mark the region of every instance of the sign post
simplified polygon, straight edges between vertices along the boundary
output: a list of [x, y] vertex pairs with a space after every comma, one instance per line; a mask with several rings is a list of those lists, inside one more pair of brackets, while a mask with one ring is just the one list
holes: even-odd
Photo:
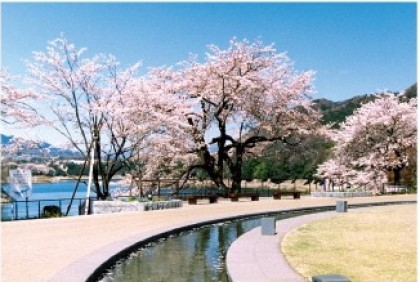
[[32, 195], [32, 175], [31, 170], [17, 168], [19, 169], [9, 170], [9, 174], [10, 192], [11, 196], [15, 198], [25, 198], [26, 202], [26, 218], [30, 218], [29, 217], [28, 198]]
[[93, 147], [91, 152], [91, 159], [90, 163], [89, 176], [86, 194], [85, 209], [85, 215], [88, 215], [89, 211], [90, 199], [90, 193], [93, 175], [93, 169], [95, 158], [95, 152], [96, 146], [95, 146], [98, 139], [98, 138], [95, 134], [93, 142]]
[[11, 189], [10, 191], [11, 195], [15, 197], [16, 198], [26, 198], [26, 199], [31, 196], [32, 192], [32, 175], [31, 170], [23, 169], [18, 169], [20, 168], [13, 170], [9, 170], [9, 181]]

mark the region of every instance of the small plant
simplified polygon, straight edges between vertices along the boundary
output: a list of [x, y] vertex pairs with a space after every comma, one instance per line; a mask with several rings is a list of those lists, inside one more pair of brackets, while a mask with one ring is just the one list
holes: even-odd
[[152, 201], [164, 201], [167, 199], [163, 196], [154, 196], [152, 199]]
[[60, 207], [54, 205], [44, 206], [43, 211], [42, 218], [43, 218], [62, 217], [63, 215], [61, 211]]
[[129, 196], [128, 201], [130, 202], [132, 202], [137, 201], [135, 202], [139, 201], [137, 197], [133, 196]]

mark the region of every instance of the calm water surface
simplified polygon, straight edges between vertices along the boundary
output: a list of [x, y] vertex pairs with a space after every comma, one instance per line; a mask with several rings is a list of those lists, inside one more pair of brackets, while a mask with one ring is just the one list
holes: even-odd
[[[33, 218], [37, 218], [45, 206], [51, 205], [55, 205], [60, 207], [63, 213], [65, 213], [76, 184], [76, 181], [62, 181], [64, 182], [50, 183], [34, 183], [32, 189], [32, 194], [28, 199], [28, 204], [25, 198], [16, 199], [17, 202], [13, 203], [12, 211], [6, 210], [2, 210], [3, 217], [6, 218], [12, 212], [14, 219]], [[87, 188], [85, 184], [80, 183], [75, 198], [85, 198]], [[69, 215], [78, 215], [78, 207], [82, 200], [75, 200], [72, 205]], [[9, 193], [10, 186], [7, 184], [1, 186]], [[95, 193], [91, 192], [91, 197], [96, 197]]]
[[[70, 198], [75, 187], [76, 183], [75, 181], [61, 181], [63, 182], [47, 183], [33, 183], [32, 195], [27, 200], [43, 200], [65, 198]], [[75, 197], [85, 197], [86, 191], [86, 184], [80, 183]], [[8, 193], [10, 188], [9, 183], [1, 186], [3, 186]], [[25, 200], [24, 198], [17, 200]]]
[[[232, 242], [244, 233], [260, 225], [261, 217], [231, 221], [218, 224], [209, 225], [186, 232], [179, 233], [146, 245], [134, 252], [127, 258], [119, 260], [116, 265], [107, 271], [104, 277], [99, 280], [103, 282], [114, 281], [123, 282], [146, 281], [160, 282], [161, 281], [217, 281], [228, 282], [228, 280], [225, 263], [225, 257], [228, 249]], [[281, 214], [276, 216], [277, 220], [298, 215]]]

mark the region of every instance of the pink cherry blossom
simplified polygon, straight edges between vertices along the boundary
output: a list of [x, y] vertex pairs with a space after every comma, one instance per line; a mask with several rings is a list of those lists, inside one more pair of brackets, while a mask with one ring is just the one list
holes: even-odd
[[[318, 174], [324, 177], [332, 177], [336, 174], [341, 174], [347, 170], [353, 172], [348, 182], [361, 186], [367, 185], [373, 189], [378, 190], [386, 180], [385, 172], [390, 171], [394, 173], [395, 184], [399, 184], [401, 170], [405, 168], [408, 164], [407, 150], [416, 146], [416, 136], [417, 132], [416, 115], [417, 100], [414, 98], [407, 101], [402, 94], [396, 95], [389, 93], [384, 93], [377, 96], [375, 100], [364, 105], [358, 109], [340, 125], [340, 129], [333, 132], [332, 136], [336, 143], [334, 159], [326, 162], [319, 167]], [[331, 166], [331, 164], [343, 159], [340, 168]]]
[[[312, 82], [313, 72], [297, 72], [293, 70], [292, 64], [285, 53], [278, 53], [272, 45], [265, 46], [259, 41], [252, 43], [233, 39], [228, 49], [222, 50], [213, 45], [209, 46], [210, 51], [206, 56], [205, 62], [201, 63], [193, 55], [186, 61], [179, 64], [177, 68], [159, 68], [150, 72], [151, 82], [155, 81], [154, 92], [159, 98], [160, 112], [155, 114], [163, 121], [165, 134], [172, 136], [167, 140], [172, 140], [172, 145], [168, 142], [164, 142], [169, 148], [188, 163], [187, 175], [195, 169], [204, 168], [218, 187], [226, 187], [223, 176], [225, 166], [232, 173], [234, 189], [240, 189], [242, 158], [251, 153], [258, 153], [264, 145], [277, 141], [293, 143], [299, 141], [299, 136], [315, 132], [319, 127], [320, 114], [312, 108], [310, 97], [313, 92]], [[217, 147], [216, 152], [211, 152], [210, 146]]]

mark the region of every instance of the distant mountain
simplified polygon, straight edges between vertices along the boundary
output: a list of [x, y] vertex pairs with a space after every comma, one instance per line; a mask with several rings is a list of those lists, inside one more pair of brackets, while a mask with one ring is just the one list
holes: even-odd
[[322, 123], [325, 124], [333, 123], [338, 124], [345, 120], [345, 118], [353, 113], [355, 109], [359, 108], [361, 105], [371, 101], [375, 99], [375, 95], [361, 95], [363, 96], [358, 96], [342, 101], [338, 102], [334, 102], [326, 99], [317, 99], [313, 101], [318, 109], [322, 112], [323, 116]]
[[15, 151], [11, 152], [10, 148], [16, 147], [12, 136], [8, 136], [0, 133], [2, 152], [3, 157], [13, 160], [29, 160], [39, 158], [45, 159], [46, 158], [58, 158], [73, 159], [81, 157], [80, 153], [69, 149], [65, 149], [56, 147], [46, 142], [37, 143], [36, 146], [31, 145], [21, 146], [17, 152]]
[[[316, 99], [313, 101], [316, 107], [322, 112], [323, 116], [322, 123], [324, 124], [335, 123], [334, 127], [338, 127], [338, 124], [344, 121], [346, 117], [350, 115], [358, 108], [362, 105], [369, 102], [374, 100], [378, 96], [371, 94], [366, 94], [353, 97], [353, 98], [338, 102], [331, 101], [326, 99]], [[406, 89], [404, 97], [411, 98], [417, 97], [417, 84], [415, 84]]]
[[417, 96], [417, 83], [411, 86], [407, 89], [406, 88], [405, 96], [410, 99], [411, 98], [416, 98]]

